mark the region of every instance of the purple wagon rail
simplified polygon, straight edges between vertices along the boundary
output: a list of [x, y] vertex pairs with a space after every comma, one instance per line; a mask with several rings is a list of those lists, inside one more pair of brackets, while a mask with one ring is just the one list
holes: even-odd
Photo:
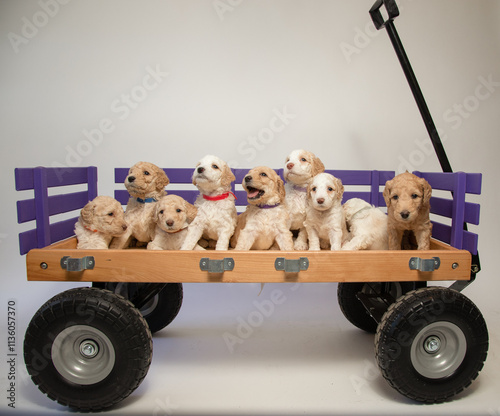
[[[35, 228], [19, 234], [20, 253], [25, 254], [34, 248], [42, 248], [74, 235], [74, 224], [78, 217], [78, 210], [97, 195], [97, 167], [92, 167], [67, 169], [63, 173], [57, 168], [36, 167], [15, 169], [16, 190], [34, 190], [33, 198], [17, 201], [18, 223], [35, 222]], [[423, 177], [428, 180], [434, 190], [450, 191], [450, 198], [433, 196], [431, 200], [431, 213], [437, 216], [451, 219], [451, 225], [440, 222], [439, 218], [433, 219], [433, 238], [446, 243], [458, 249], [467, 250], [473, 254], [477, 254], [478, 234], [464, 230], [463, 224], [479, 225], [480, 204], [465, 201], [468, 194], [479, 195], [481, 191], [482, 175], [478, 173], [436, 173], [414, 172], [418, 176]], [[326, 170], [340, 179], [349, 188], [344, 194], [344, 200], [356, 197], [363, 199], [377, 207], [385, 205], [382, 193], [385, 182], [395, 176], [393, 171], [363, 170], [352, 171], [348, 170]], [[191, 182], [192, 168], [169, 168], [164, 169], [175, 189], [167, 189], [169, 193], [176, 194], [193, 203], [198, 192]], [[122, 188], [115, 190], [115, 198], [123, 204], [127, 202], [129, 195], [122, 185], [128, 172], [128, 168], [115, 168], [115, 183]], [[236, 179], [232, 186], [237, 198], [236, 205], [243, 208], [246, 204], [246, 195], [244, 191], [236, 189], [235, 184], [240, 184], [248, 169], [233, 169]], [[87, 184], [87, 190], [49, 196], [48, 188], [69, 186], [76, 184]], [[62, 221], [51, 223], [51, 216], [68, 212], [75, 212], [75, 217]], [[276, 171], [282, 176], [282, 168]]]

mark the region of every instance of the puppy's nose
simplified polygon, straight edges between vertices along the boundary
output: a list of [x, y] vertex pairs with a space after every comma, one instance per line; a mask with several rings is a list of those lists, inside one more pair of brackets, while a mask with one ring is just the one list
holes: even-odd
[[292, 163], [288, 163], [286, 166], [288, 170], [291, 170], [294, 166], [294, 164]]
[[202, 167], [198, 167], [197, 172], [200, 174], [204, 172], [205, 170], [206, 169]]
[[124, 231], [127, 230], [127, 226], [125, 223], [123, 226], [122, 224], [122, 228]]
[[252, 180], [252, 176], [248, 175], [250, 176], [246, 176], [244, 179], [246, 183], [251, 182]]
[[166, 222], [167, 226], [171, 227], [172, 226], [174, 225], [174, 221], [172, 220], [167, 220]]
[[409, 211], [405, 211], [407, 210], [403, 211], [400, 214], [403, 219], [408, 219], [409, 215], [410, 215]]
[[128, 178], [128, 182], [132, 183], [133, 182], [134, 182], [136, 178], [134, 177], [136, 176], [129, 176]]
[[325, 200], [324, 198], [319, 198], [315, 201], [317, 201], [317, 203], [321, 205], [322, 204], [326, 201]]

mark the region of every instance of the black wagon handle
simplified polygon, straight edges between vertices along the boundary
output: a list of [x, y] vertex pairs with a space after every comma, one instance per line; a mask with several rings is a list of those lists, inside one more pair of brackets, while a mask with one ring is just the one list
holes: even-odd
[[[443, 172], [453, 172], [452, 168], [440, 138], [428, 107], [402, 43], [400, 39], [393, 21], [399, 14], [399, 10], [394, 0], [377, 0], [369, 11], [375, 26], [379, 31], [383, 26], [387, 31], [410, 87], [420, 112], [429, 135]], [[385, 19], [380, 10], [384, 5], [389, 18]]]
[[[395, 1], [396, 0], [377, 0], [372, 7], [369, 12], [372, 18], [374, 24], [377, 30], [381, 29], [388, 21], [392, 21], [395, 17], [399, 16], [399, 10]], [[385, 20], [380, 9], [384, 5], [387, 12], [388, 18], [389, 19]]]

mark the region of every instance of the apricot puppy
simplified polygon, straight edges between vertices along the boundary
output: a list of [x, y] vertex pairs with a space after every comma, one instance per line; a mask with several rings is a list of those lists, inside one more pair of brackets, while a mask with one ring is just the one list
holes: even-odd
[[412, 231], [416, 240], [418, 250], [428, 250], [430, 247], [430, 241], [432, 228], [432, 224], [429, 217], [430, 211], [430, 200], [432, 192], [432, 188], [426, 180], [408, 172], [396, 176], [393, 180], [387, 181], [383, 194], [388, 210], [388, 228], [389, 250], [400, 250], [405, 231]]

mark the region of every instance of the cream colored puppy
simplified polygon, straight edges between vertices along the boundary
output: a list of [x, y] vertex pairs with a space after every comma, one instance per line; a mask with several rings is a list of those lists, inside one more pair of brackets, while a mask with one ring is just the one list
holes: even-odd
[[384, 212], [365, 201], [359, 198], [352, 198], [344, 203], [343, 205], [348, 233], [348, 241], [343, 244], [342, 250], [388, 250], [387, 216]]
[[108, 196], [98, 196], [85, 205], [81, 211], [80, 216], [75, 226], [75, 232], [77, 239], [77, 249], [107, 249], [113, 237], [122, 235], [127, 229], [123, 208], [117, 200]]
[[[154, 217], [156, 224], [155, 235], [152, 241], [148, 244], [147, 249], [152, 250], [180, 250], [181, 247], [187, 235], [188, 225], [193, 221], [197, 214], [197, 208], [192, 205], [179, 196], [171, 194], [163, 197], [158, 201], [155, 208]], [[202, 249], [198, 244], [196, 249]]]
[[344, 190], [341, 180], [328, 173], [320, 173], [314, 177], [308, 189], [308, 204], [305, 225], [307, 231], [309, 242], [309, 250], [320, 250], [320, 240], [324, 240], [330, 244], [331, 250], [340, 250], [342, 243], [347, 237], [347, 232], [345, 220], [345, 215], [341, 203]]
[[311, 152], [302, 149], [298, 149], [291, 152], [286, 160], [283, 175], [284, 173], [286, 195], [285, 202], [290, 216], [291, 224], [291, 231], [298, 230], [298, 234], [294, 244], [295, 250], [307, 250], [307, 233], [304, 224], [306, 218], [307, 198], [307, 189], [314, 176], [320, 173], [324, 172], [325, 168], [320, 159]]
[[111, 244], [111, 248], [122, 249], [128, 247], [133, 237], [140, 242], [148, 243], [153, 239], [155, 231], [156, 224], [153, 220], [153, 215], [155, 208], [155, 203], [167, 193], [164, 189], [168, 184], [170, 180], [162, 169], [151, 163], [147, 162], [139, 162], [130, 169], [124, 183], [126, 188], [130, 195], [125, 212], [125, 217], [128, 227], [126, 232], [120, 237], [113, 240]]
[[198, 212], [197, 216], [189, 226], [187, 236], [180, 250], [193, 250], [200, 239], [217, 240], [215, 250], [228, 250], [230, 239], [236, 226], [237, 214], [234, 195], [231, 191], [231, 183], [236, 179], [228, 165], [218, 157], [211, 155], [207, 155], [200, 160], [196, 166], [192, 176], [193, 184], [199, 189], [200, 193], [195, 202]]
[[271, 248], [276, 242], [281, 250], [293, 250], [293, 242], [288, 211], [284, 203], [285, 197], [284, 183], [275, 171], [267, 167], [261, 166], [250, 170], [244, 178], [242, 184], [247, 194], [248, 205], [245, 212], [239, 215], [238, 223], [232, 243], [236, 250], [266, 250]]

